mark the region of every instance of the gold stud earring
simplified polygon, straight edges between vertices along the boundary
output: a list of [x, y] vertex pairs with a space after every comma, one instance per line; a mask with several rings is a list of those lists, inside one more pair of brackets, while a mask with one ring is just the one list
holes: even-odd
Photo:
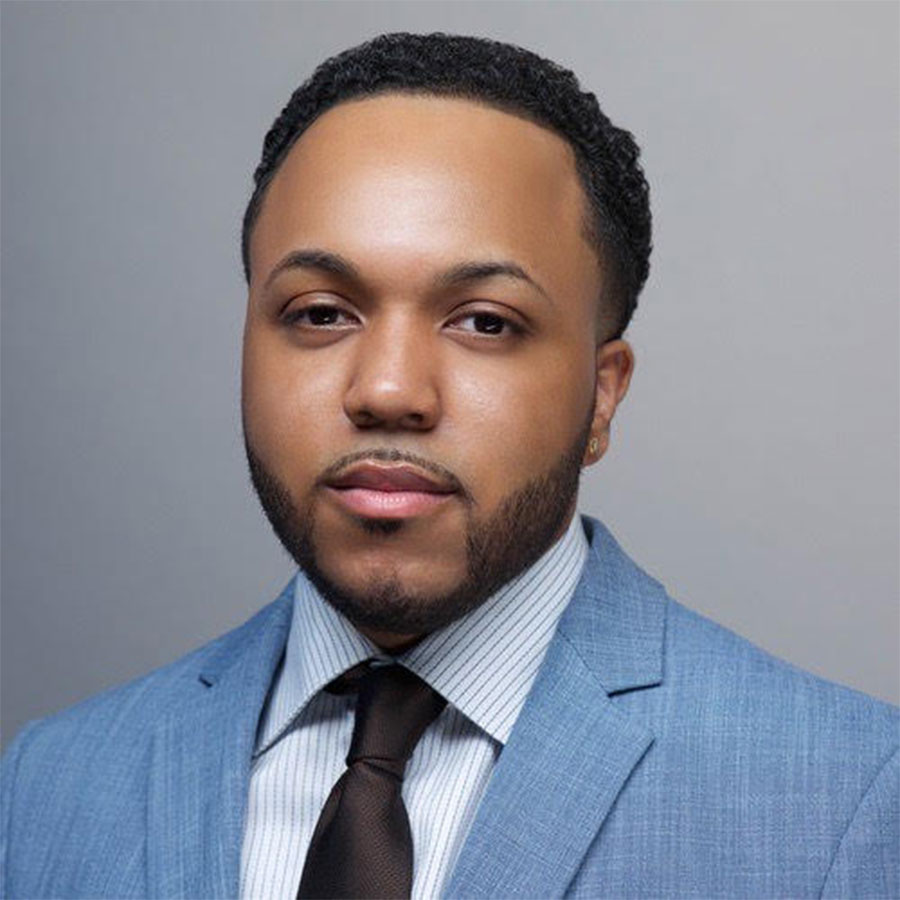
[[589, 446], [588, 448], [591, 455], [593, 455], [597, 453], [599, 449], [599, 442], [598, 438], [592, 437], [589, 442]]

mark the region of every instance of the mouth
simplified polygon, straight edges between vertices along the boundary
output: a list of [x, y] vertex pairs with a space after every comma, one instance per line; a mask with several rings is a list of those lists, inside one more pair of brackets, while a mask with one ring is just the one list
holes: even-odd
[[353, 466], [337, 476], [326, 481], [326, 487], [339, 505], [352, 514], [366, 518], [385, 519], [402, 519], [425, 515], [448, 501], [456, 492], [454, 488], [422, 469], [408, 464], [396, 465], [381, 465], [368, 462]]

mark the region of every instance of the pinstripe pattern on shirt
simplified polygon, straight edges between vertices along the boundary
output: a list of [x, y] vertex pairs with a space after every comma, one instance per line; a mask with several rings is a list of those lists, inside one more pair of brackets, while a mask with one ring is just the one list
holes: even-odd
[[[589, 547], [577, 514], [563, 536], [536, 562], [467, 616], [432, 634], [397, 659], [447, 698], [448, 705], [422, 737], [407, 767], [402, 794], [409, 814], [415, 852], [413, 899], [438, 897], [450, 874], [498, 756], [528, 695], [559, 618], [574, 593]], [[366, 659], [386, 657], [324, 600], [300, 571], [295, 578], [293, 617], [283, 664], [276, 675], [261, 720], [251, 774], [241, 860], [241, 898], [289, 898], [294, 896], [310, 839], [325, 799], [344, 769], [353, 727], [354, 697], [330, 695], [321, 689], [338, 674]]]

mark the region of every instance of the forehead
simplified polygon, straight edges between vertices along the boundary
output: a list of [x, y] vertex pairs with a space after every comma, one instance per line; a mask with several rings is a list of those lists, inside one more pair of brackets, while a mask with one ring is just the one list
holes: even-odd
[[400, 261], [441, 264], [468, 257], [522, 257], [549, 278], [566, 270], [596, 269], [596, 258], [584, 234], [586, 203], [571, 146], [554, 132], [513, 114], [469, 100], [406, 94], [390, 94], [342, 103], [319, 117], [294, 145], [270, 184], [251, 243], [251, 262], [255, 274], [263, 275], [284, 254], [305, 245], [320, 246], [359, 259]]

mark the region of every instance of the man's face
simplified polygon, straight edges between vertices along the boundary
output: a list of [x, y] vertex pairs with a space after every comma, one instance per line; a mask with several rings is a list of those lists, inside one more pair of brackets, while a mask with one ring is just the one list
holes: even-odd
[[[603, 274], [583, 234], [585, 203], [570, 146], [549, 131], [518, 117], [464, 100], [404, 95], [387, 95], [338, 105], [319, 118], [296, 143], [270, 185], [250, 244], [251, 277], [243, 357], [243, 422], [251, 473], [264, 508], [284, 545], [330, 600], [365, 632], [387, 644], [440, 627], [474, 606], [537, 558], [562, 533], [573, 513], [580, 466], [603, 452], [609, 418], [627, 386], [632, 356], [623, 341], [597, 351], [596, 319]], [[591, 434], [601, 439], [600, 452], [585, 451]]]

